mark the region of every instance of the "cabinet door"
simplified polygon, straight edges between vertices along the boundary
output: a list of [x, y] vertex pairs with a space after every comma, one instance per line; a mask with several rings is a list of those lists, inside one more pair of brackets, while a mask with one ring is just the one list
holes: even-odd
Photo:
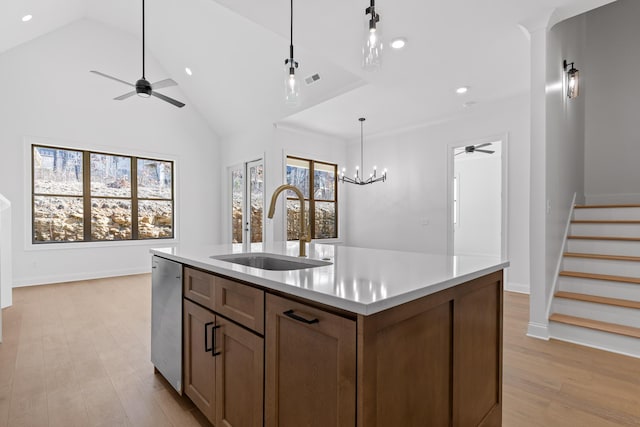
[[215, 417], [215, 359], [212, 348], [214, 339], [215, 315], [207, 310], [185, 299], [184, 301], [184, 392], [213, 424]]
[[216, 331], [216, 350], [221, 353], [216, 357], [216, 427], [263, 427], [264, 344], [264, 339], [222, 317], [217, 318], [219, 327]]
[[267, 294], [266, 341], [266, 427], [330, 426], [354, 426], [356, 421], [356, 325], [354, 321], [290, 300]]

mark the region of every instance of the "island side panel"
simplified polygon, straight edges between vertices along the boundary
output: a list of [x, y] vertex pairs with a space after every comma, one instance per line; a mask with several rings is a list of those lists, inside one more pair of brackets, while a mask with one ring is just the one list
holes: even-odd
[[[392, 425], [415, 426], [473, 426], [478, 425], [487, 426], [500, 425], [501, 419], [502, 303], [502, 272], [499, 271], [385, 311], [369, 316], [358, 316], [358, 423], [359, 427], [379, 427]], [[460, 333], [465, 321], [480, 320], [475, 327], [483, 331], [482, 337], [486, 337], [489, 350], [483, 352], [483, 358], [475, 363], [461, 365], [462, 352], [475, 345], [468, 333]], [[475, 417], [485, 409], [485, 416], [477, 424], [464, 424], [470, 419], [459, 416], [466, 413], [467, 398], [473, 394], [478, 384], [486, 384], [495, 400], [483, 399], [484, 406], [470, 407]], [[489, 368], [465, 377], [469, 369], [487, 364]], [[458, 391], [470, 387], [468, 395]], [[472, 306], [478, 302], [485, 305], [481, 307]]]

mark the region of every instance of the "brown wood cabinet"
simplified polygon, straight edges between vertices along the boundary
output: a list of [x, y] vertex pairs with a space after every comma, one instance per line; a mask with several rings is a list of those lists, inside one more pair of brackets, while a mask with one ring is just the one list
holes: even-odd
[[[217, 427], [263, 427], [264, 349], [264, 338], [234, 322], [185, 298], [184, 305], [183, 345], [184, 349], [184, 375], [185, 393], [209, 420]], [[244, 320], [246, 316], [239, 316]]]
[[266, 414], [265, 423], [266, 427], [330, 426], [351, 427], [355, 425], [356, 413], [356, 325], [354, 321], [311, 306], [273, 295], [267, 295], [266, 302], [267, 329], [266, 334]]
[[184, 391], [215, 426], [320, 427], [383, 427], [394, 426], [499, 427], [502, 420], [502, 270], [368, 316], [349, 313], [298, 298], [267, 293], [253, 286], [185, 267], [184, 300]]

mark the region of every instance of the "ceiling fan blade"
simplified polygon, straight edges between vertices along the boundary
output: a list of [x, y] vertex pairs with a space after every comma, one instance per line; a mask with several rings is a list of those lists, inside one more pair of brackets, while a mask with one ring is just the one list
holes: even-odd
[[185, 106], [185, 104], [181, 102], [169, 97], [154, 91], [150, 94], [156, 97], [169, 103], [179, 108], [181, 108]]
[[462, 151], [460, 152], [455, 154], [455, 156], [457, 156], [461, 154], [464, 154], [465, 152], [466, 151]]
[[476, 150], [478, 148], [479, 148], [487, 146], [492, 145], [492, 143], [481, 143], [483, 144], [475, 145]]
[[152, 89], [158, 89], [172, 86], [176, 86], [178, 84], [173, 80], [169, 78], [151, 84]]
[[114, 100], [123, 100], [128, 98], [136, 94], [136, 91], [132, 91], [118, 97], [114, 98]]
[[495, 153], [495, 151], [487, 150], [480, 150], [476, 149], [475, 151], [477, 152], [481, 152], [491, 154]]
[[135, 85], [131, 83], [125, 81], [108, 75], [100, 72], [99, 71], [91, 70], [90, 72], [104, 77], [109, 79], [114, 80], [129, 86], [134, 87], [135, 87]]

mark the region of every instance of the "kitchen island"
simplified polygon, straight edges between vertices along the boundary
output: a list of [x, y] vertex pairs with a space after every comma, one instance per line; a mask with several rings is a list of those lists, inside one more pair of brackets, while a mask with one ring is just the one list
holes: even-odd
[[301, 262], [325, 264], [292, 270], [268, 270], [230, 262], [229, 255], [260, 257], [266, 254], [278, 261], [274, 265], [297, 260], [298, 242], [279, 242], [267, 247], [253, 246], [253, 255], [242, 255], [239, 246], [225, 245], [204, 247], [182, 246], [152, 250], [153, 255], [182, 265], [183, 320], [182, 324], [183, 390], [214, 425], [235, 426], [425, 426], [499, 426], [501, 422], [502, 328], [502, 271], [509, 263], [492, 257], [459, 257], [314, 244], [309, 244], [309, 257]]

